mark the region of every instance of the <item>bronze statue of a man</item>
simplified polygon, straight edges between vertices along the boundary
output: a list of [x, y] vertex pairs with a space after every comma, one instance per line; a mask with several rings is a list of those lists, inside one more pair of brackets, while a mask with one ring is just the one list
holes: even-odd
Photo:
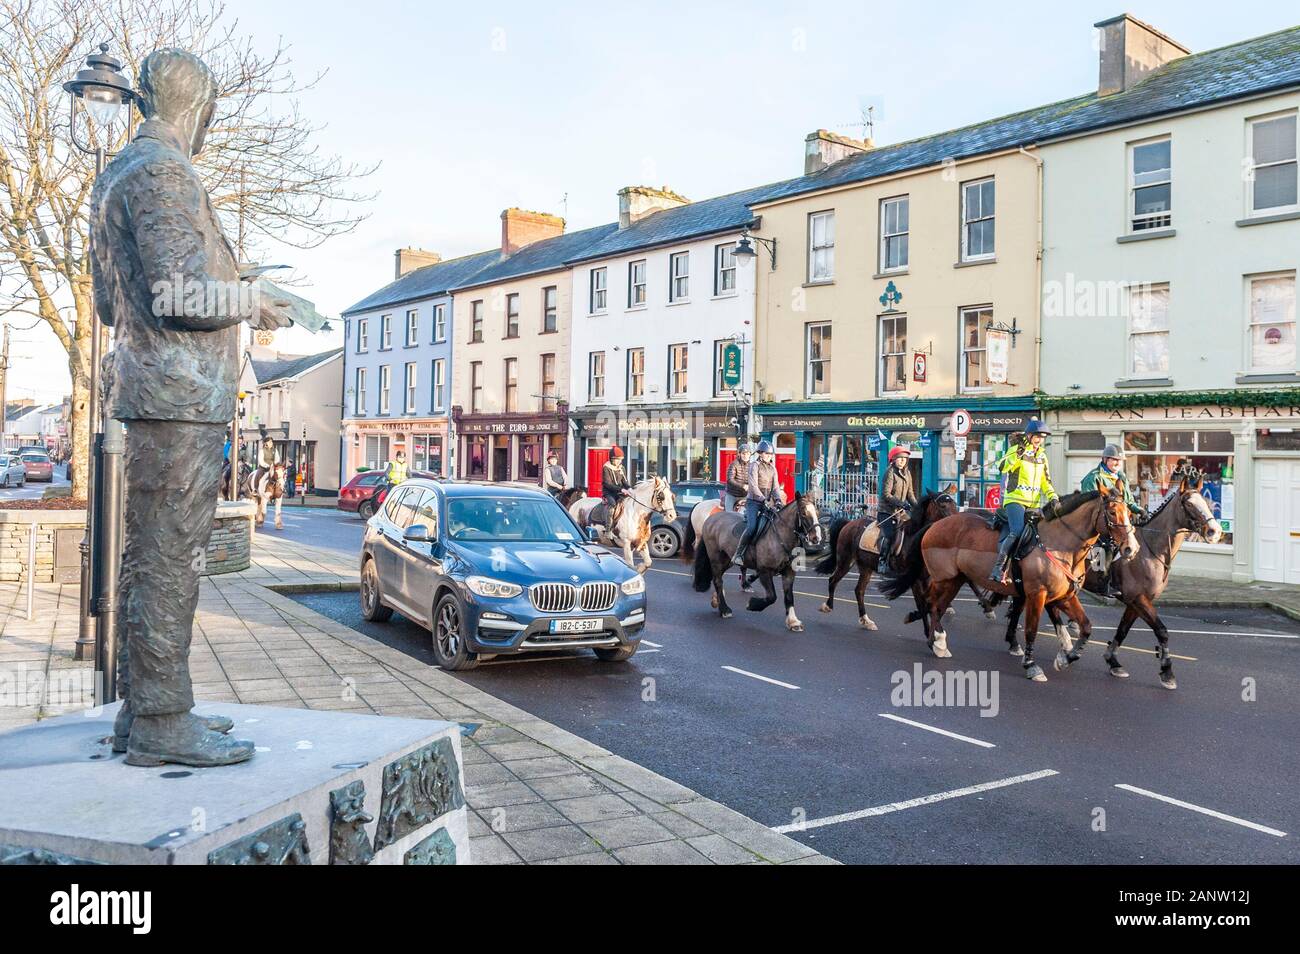
[[109, 414], [126, 425], [126, 507], [119, 618], [119, 688], [125, 700], [114, 727], [115, 746], [132, 765], [227, 765], [252, 757], [253, 743], [229, 738], [230, 719], [196, 717], [188, 661], [202, 562], [211, 531], [221, 481], [225, 430], [236, 409], [237, 337], [228, 329], [243, 319], [269, 329], [289, 323], [272, 305], [258, 306], [241, 293], [237, 261], [190, 160], [200, 152], [214, 112], [218, 86], [212, 73], [200, 59], [179, 49], [161, 49], [144, 58], [139, 75], [139, 106], [145, 119], [136, 137], [106, 168], [93, 187], [90, 216], [95, 307], [104, 323], [115, 328], [115, 346], [104, 366]]

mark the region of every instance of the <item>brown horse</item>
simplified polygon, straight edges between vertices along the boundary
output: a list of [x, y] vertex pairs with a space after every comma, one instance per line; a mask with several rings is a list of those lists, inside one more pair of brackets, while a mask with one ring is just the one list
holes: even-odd
[[[1115, 568], [1124, 613], [1104, 655], [1111, 675], [1126, 679], [1129, 674], [1116, 658], [1116, 651], [1122, 644], [1134, 622], [1140, 617], [1156, 635], [1161, 685], [1170, 690], [1178, 688], [1168, 650], [1168, 632], [1155, 607], [1155, 603], [1166, 587], [1172, 563], [1188, 533], [1197, 533], [1208, 542], [1215, 543], [1223, 533], [1202, 493], [1203, 475], [1195, 473], [1183, 477], [1176, 492], [1165, 499], [1137, 530], [1138, 552], [1133, 558], [1118, 563]], [[1080, 627], [1079, 640], [1068, 651], [1063, 645], [1056, 657], [1053, 667], [1060, 671], [1078, 661], [1089, 639]], [[1023, 601], [1017, 597], [1008, 615], [1007, 641], [1016, 649], [1015, 632]], [[1105, 573], [1089, 569], [1084, 587], [1092, 592], [1105, 593]], [[1049, 605], [1046, 610], [1059, 630], [1062, 621], [1056, 607]]]
[[[931, 631], [930, 646], [937, 657], [950, 657], [941, 623], [944, 612], [964, 583], [980, 579], [991, 592], [1011, 595], [1023, 590], [1025, 601], [1025, 643], [1024, 668], [1029, 679], [1046, 682], [1046, 676], [1033, 658], [1034, 639], [1045, 605], [1056, 604], [1078, 625], [1085, 641], [1092, 627], [1076, 594], [1083, 576], [1083, 563], [1090, 548], [1104, 534], [1108, 534], [1124, 560], [1138, 553], [1138, 543], [1121, 494], [1093, 491], [1070, 494], [1056, 502], [1038, 525], [1039, 544], [1019, 560], [1020, 584], [996, 583], [986, 580], [996, 560], [998, 534], [984, 517], [968, 512], [941, 519], [927, 530], [920, 542], [924, 564], [930, 580], [926, 595]], [[1063, 626], [1058, 628], [1058, 638], [1068, 647], [1069, 635]]]
[[[829, 552], [815, 567], [816, 573], [829, 574], [827, 599], [820, 609], [822, 613], [832, 613], [836, 587], [855, 566], [859, 574], [855, 592], [859, 613], [859, 626], [872, 632], [878, 629], [877, 624], [867, 615], [865, 594], [873, 574], [878, 571], [880, 526], [874, 517], [865, 516], [854, 520], [837, 519], [831, 526]], [[904, 546], [904, 538], [911, 538], [938, 520], [959, 512], [959, 506], [949, 493], [930, 493], [923, 497], [913, 509], [920, 519], [907, 521], [897, 534], [893, 560], [900, 573], [906, 573], [904, 564], [911, 549]], [[972, 586], [983, 606], [984, 596]], [[986, 606], [986, 613], [993, 613]]]

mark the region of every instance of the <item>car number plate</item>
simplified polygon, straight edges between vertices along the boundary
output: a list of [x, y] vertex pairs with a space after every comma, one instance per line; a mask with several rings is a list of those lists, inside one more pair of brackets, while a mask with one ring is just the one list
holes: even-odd
[[602, 620], [598, 618], [590, 619], [558, 619], [550, 621], [550, 632], [557, 634], [566, 634], [596, 632], [602, 630]]

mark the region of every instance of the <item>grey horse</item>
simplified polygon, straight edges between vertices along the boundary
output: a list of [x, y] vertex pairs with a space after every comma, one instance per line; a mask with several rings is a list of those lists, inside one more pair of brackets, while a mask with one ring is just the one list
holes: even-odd
[[[787, 629], [799, 633], [805, 628], [794, 612], [795, 557], [803, 546], [821, 546], [822, 531], [816, 507], [810, 499], [797, 494], [791, 502], [773, 513], [767, 528], [747, 549], [743, 567], [756, 571], [766, 597], [751, 596], [747, 608], [751, 611], [761, 611], [777, 601], [773, 577], [779, 573], [783, 582]], [[719, 511], [705, 520], [695, 551], [693, 584], [696, 591], [705, 592], [712, 586], [714, 592], [713, 605], [724, 619], [733, 616], [725, 597], [723, 580], [744, 529], [744, 517], [738, 513]]]

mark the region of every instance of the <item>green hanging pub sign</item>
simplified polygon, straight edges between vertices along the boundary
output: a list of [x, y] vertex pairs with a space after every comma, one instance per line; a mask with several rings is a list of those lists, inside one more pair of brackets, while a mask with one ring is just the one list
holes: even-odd
[[724, 346], [722, 350], [722, 384], [728, 388], [736, 388], [740, 386], [742, 375], [742, 355], [740, 346], [733, 342]]

